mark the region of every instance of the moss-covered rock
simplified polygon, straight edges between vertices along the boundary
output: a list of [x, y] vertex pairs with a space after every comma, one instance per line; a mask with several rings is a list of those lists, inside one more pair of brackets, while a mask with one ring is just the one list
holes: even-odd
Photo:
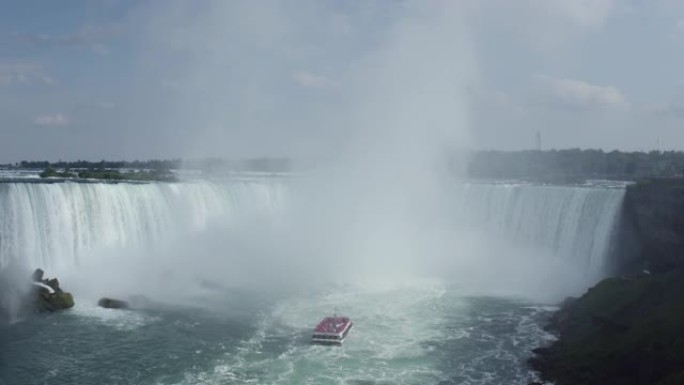
[[55, 293], [50, 296], [51, 303], [55, 309], [65, 309], [72, 308], [75, 304], [71, 293], [59, 292], [61, 293]]
[[49, 312], [71, 308], [75, 305], [72, 294], [71, 293], [59, 292], [51, 293], [39, 292], [36, 297], [34, 305], [37, 312]]
[[575, 385], [612, 384], [621, 385], [644, 384], [656, 384], [660, 381], [676, 381], [677, 375], [684, 367], [684, 339], [682, 332], [684, 321], [684, 274], [676, 271], [665, 274], [645, 275], [632, 279], [610, 278], [602, 281], [577, 300], [569, 303], [552, 317], [550, 327], [559, 332], [559, 339], [549, 348], [535, 349], [535, 356], [530, 361], [531, 366], [540, 372], [545, 380], [555, 381], [557, 385], [571, 384]]
[[36, 312], [48, 312], [70, 308], [74, 306], [74, 301], [71, 293], [66, 293], [61, 289], [60, 284], [57, 278], [47, 279], [43, 279], [44, 271], [41, 269], [36, 269], [32, 276], [32, 280], [34, 283], [33, 304]]

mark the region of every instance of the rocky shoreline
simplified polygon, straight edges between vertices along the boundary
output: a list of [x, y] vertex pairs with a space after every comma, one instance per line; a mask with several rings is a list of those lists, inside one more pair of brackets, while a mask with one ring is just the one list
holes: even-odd
[[623, 209], [623, 228], [627, 228], [626, 241], [613, 261], [616, 277], [604, 279], [577, 299], [567, 299], [550, 319], [547, 329], [557, 334], [559, 338], [551, 346], [534, 349], [528, 363], [546, 381], [551, 381], [558, 385], [596, 385], [600, 384], [635, 385], [649, 384], [664, 385], [684, 384], [684, 337], [681, 332], [684, 325], [684, 179], [655, 179], [637, 183], [627, 188]]
[[646, 274], [631, 278], [610, 278], [603, 280], [578, 299], [566, 300], [561, 309], [554, 314], [547, 328], [560, 336], [551, 346], [534, 349], [535, 356], [528, 361], [531, 367], [539, 372], [544, 381], [553, 381], [558, 385], [631, 384], [650, 384], [667, 385], [684, 383], [684, 338], [680, 335], [684, 321], [684, 273], [677, 271], [660, 274]]

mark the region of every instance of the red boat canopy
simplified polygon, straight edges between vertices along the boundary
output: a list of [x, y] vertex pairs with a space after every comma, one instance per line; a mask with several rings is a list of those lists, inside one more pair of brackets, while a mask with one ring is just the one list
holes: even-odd
[[347, 317], [325, 317], [322, 321], [318, 323], [315, 329], [315, 333], [333, 333], [337, 334], [343, 332], [347, 326], [350, 322], [350, 319]]

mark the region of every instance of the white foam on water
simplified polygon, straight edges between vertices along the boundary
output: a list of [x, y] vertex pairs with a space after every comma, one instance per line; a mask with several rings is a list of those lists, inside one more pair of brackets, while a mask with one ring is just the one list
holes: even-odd
[[[443, 376], [430, 352], [434, 349], [425, 343], [440, 338], [443, 328], [439, 302], [446, 291], [444, 283], [423, 281], [398, 286], [393, 288], [371, 289], [356, 287], [331, 288], [327, 293], [296, 296], [280, 302], [270, 314], [265, 314], [255, 334], [241, 345], [237, 354], [218, 359], [212, 371], [187, 374], [182, 384], [254, 383], [265, 384], [342, 384], [359, 382], [400, 384], [409, 383], [436, 383]], [[311, 332], [318, 321], [334, 312], [336, 307], [340, 313], [351, 317], [355, 326], [341, 347], [310, 345]], [[450, 310], [459, 307], [457, 303]]]
[[69, 315], [80, 317], [101, 325], [124, 331], [136, 329], [149, 324], [159, 322], [161, 319], [155, 316], [151, 316], [138, 311], [119, 309], [109, 309], [85, 303], [87, 304], [77, 304], [70, 310]]
[[[236, 351], [217, 358], [209, 370], [192, 370], [185, 373], [183, 379], [172, 383], [185, 385], [234, 383], [239, 384], [425, 384], [456, 383], [470, 385], [525, 384], [539, 379], [526, 366], [524, 361], [533, 347], [554, 337], [541, 329], [539, 320], [551, 311], [549, 307], [499, 299], [464, 295], [445, 282], [434, 280], [404, 282], [394, 287], [372, 287], [350, 286], [321, 288], [320, 292], [294, 295], [280, 301], [272, 310], [261, 315], [255, 333], [242, 342]], [[341, 347], [310, 345], [311, 331], [321, 318], [334, 312], [336, 307], [340, 314], [350, 316], [355, 326]]]

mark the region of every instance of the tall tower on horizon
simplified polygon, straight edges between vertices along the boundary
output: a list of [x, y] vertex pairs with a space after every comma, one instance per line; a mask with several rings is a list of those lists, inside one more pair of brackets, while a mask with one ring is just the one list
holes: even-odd
[[536, 149], [537, 151], [541, 151], [541, 134], [538, 130], [536, 133]]

